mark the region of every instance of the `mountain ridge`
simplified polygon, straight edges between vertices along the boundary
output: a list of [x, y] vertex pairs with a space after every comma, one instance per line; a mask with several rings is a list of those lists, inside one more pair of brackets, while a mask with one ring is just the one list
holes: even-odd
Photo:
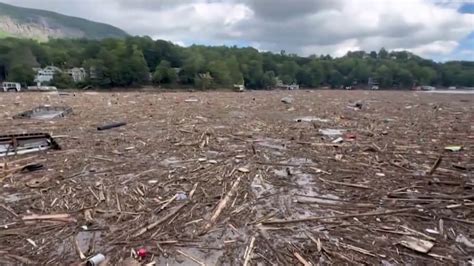
[[77, 17], [69, 16], [55, 12], [37, 9], [19, 7], [0, 2], [0, 38], [5, 37], [15, 37], [36, 39], [42, 41], [46, 41], [51, 38], [82, 38], [93, 39], [116, 38], [121, 38], [129, 36], [126, 32], [118, 28], [108, 24], [93, 21]]

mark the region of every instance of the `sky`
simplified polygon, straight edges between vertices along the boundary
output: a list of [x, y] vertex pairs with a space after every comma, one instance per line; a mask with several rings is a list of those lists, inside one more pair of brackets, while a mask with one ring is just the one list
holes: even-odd
[[295, 53], [303, 56], [327, 54], [334, 56], [342, 56], [348, 51], [363, 50], [367, 51], [378, 50], [383, 47], [389, 50], [407, 50], [424, 57], [438, 61], [457, 60], [467, 60], [474, 61], [474, 0], [233, 0], [0, 0], [4, 2], [19, 6], [43, 9], [111, 24], [120, 28], [133, 35], [147, 35], [155, 39], [165, 39], [184, 46], [195, 44], [251, 46], [264, 51]]

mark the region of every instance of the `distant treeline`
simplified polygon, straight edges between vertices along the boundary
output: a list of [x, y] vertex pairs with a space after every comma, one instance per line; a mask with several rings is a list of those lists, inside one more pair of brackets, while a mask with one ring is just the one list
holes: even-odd
[[302, 57], [294, 54], [261, 52], [253, 48], [243, 48], [219, 46], [215, 47], [195, 45], [188, 47], [181, 47], [170, 42], [159, 40], [155, 41], [148, 37], [131, 37], [124, 39], [86, 40], [71, 40], [59, 39], [41, 43], [31, 40], [9, 38], [0, 40], [0, 78], [33, 85], [35, 73], [32, 68], [52, 65], [65, 69], [75, 67], [83, 67], [88, 75], [85, 81], [75, 85], [67, 74], [57, 74], [51, 84], [60, 87], [81, 87], [89, 85], [101, 87], [126, 87], [153, 84], [165, 87], [184, 86], [192, 86], [203, 89], [231, 87], [235, 84], [244, 84], [248, 88], [260, 89], [274, 87], [278, 81], [287, 84], [296, 83], [303, 87], [319, 87], [323, 86], [336, 87], [355, 85], [360, 86], [367, 86], [369, 80], [373, 80], [382, 88], [410, 88], [416, 85], [451, 86], [459, 86], [474, 87], [474, 62], [460, 61], [437, 63], [404, 51], [396, 52], [389, 52], [384, 49], [368, 53], [362, 51], [350, 52], [342, 58], [333, 58], [329, 55]]

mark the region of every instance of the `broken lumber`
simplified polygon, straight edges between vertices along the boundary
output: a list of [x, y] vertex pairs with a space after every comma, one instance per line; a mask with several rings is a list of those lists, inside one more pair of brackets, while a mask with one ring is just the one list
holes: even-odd
[[221, 213], [235, 193], [236, 192], [241, 179], [240, 175], [232, 186], [228, 193], [226, 195], [219, 203], [213, 214], [209, 220], [205, 225], [201, 233], [201, 235], [205, 234], [214, 224]]
[[330, 183], [331, 184], [347, 186], [352, 187], [366, 189], [371, 189], [370, 187], [363, 185], [350, 183], [334, 181], [326, 180], [328, 179], [318, 178], [322, 181], [326, 183]]
[[133, 237], [137, 237], [151, 230], [162, 223], [166, 221], [172, 217], [176, 214], [184, 207], [188, 204], [186, 203], [183, 204], [177, 207], [169, 213], [169, 214], [157, 221], [152, 223], [145, 227], [141, 229], [135, 234], [134, 233]]
[[410, 249], [423, 253], [425, 253], [429, 252], [434, 245], [434, 243], [426, 240], [424, 240], [409, 236], [405, 236], [400, 240], [399, 244]]
[[29, 221], [47, 220], [64, 222], [68, 223], [70, 222], [72, 223], [77, 221], [74, 218], [68, 214], [52, 214], [50, 215], [32, 215], [24, 216], [23, 215], [22, 220], [26, 222]]
[[243, 266], [247, 266], [253, 253], [255, 239], [254, 235], [251, 239], [249, 246], [248, 246], [246, 251], [244, 255], [244, 262]]
[[347, 214], [328, 216], [316, 216], [304, 218], [297, 219], [281, 220], [277, 220], [263, 221], [262, 224], [283, 224], [294, 223], [314, 221], [332, 219], [338, 219], [358, 217], [379, 216], [387, 215], [406, 212], [417, 210], [417, 208], [403, 208], [403, 209], [383, 211], [377, 211], [361, 213], [351, 214]]
[[297, 252], [295, 252], [293, 253], [296, 258], [297, 258], [299, 262], [303, 264], [305, 266], [310, 266], [312, 265]]

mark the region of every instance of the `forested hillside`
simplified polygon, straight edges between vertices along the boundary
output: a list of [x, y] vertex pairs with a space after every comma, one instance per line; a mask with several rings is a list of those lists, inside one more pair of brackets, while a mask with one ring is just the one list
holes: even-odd
[[129, 36], [123, 30], [107, 24], [95, 22], [80, 18], [68, 16], [49, 11], [21, 7], [0, 3], [0, 38], [9, 36], [12, 37], [36, 39], [42, 41], [46, 41], [51, 38], [81, 38], [100, 39], [112, 37], [117, 38]]
[[84, 86], [89, 84], [100, 87], [126, 87], [153, 84], [164, 87], [191, 86], [202, 89], [231, 87], [235, 84], [244, 84], [249, 88], [261, 89], [275, 86], [277, 76], [285, 84], [297, 83], [304, 87], [319, 87], [323, 86], [338, 87], [345, 85], [367, 86], [369, 78], [377, 80], [381, 88], [393, 88], [408, 89], [415, 85], [456, 86], [474, 87], [474, 62], [456, 62], [438, 63], [424, 59], [407, 52], [388, 52], [384, 50], [368, 52], [349, 52], [345, 57], [333, 58], [329, 56], [319, 56], [301, 57], [293, 54], [262, 52], [252, 48], [194, 46], [182, 47], [160, 40], [155, 41], [147, 37], [130, 37], [125, 39], [85, 40], [68, 40], [60, 39], [42, 43], [30, 40], [7, 38], [0, 43], [0, 76], [13, 81], [19, 81], [32, 84], [34, 75], [32, 67], [54, 65], [61, 68], [82, 67], [90, 74], [86, 82], [79, 84], [74, 84], [64, 76], [58, 77], [55, 82], [59, 82], [64, 86]]

